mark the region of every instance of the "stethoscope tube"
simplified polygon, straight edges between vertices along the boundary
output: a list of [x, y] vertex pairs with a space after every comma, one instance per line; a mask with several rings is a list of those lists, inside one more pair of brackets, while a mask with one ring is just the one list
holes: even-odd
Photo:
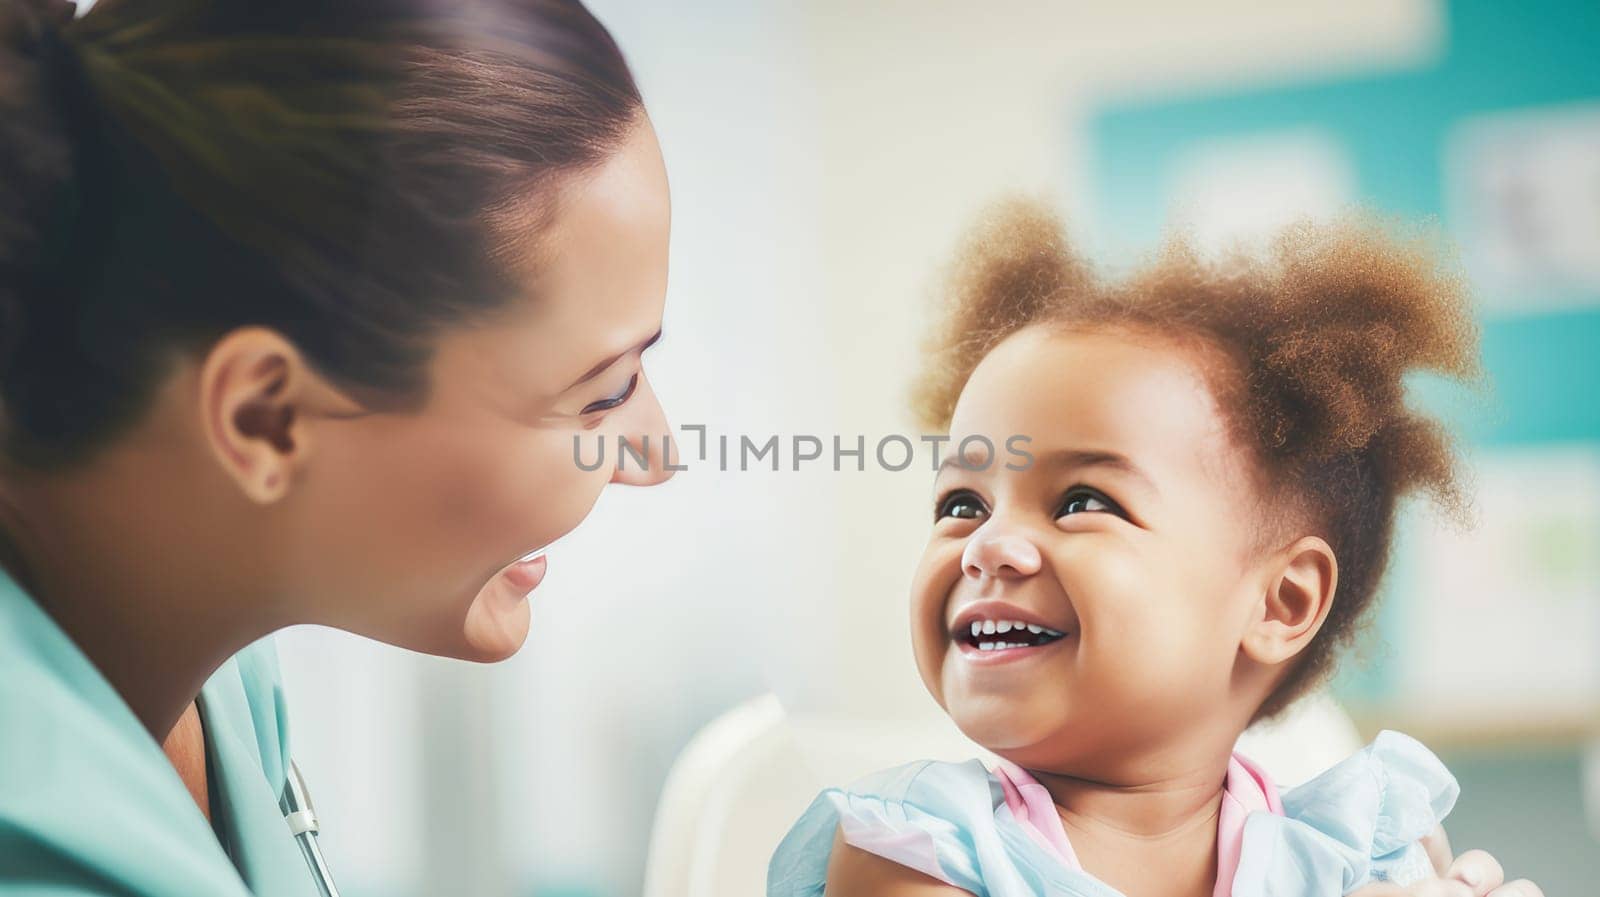
[[283, 793], [280, 799], [280, 808], [284, 814], [286, 822], [308, 865], [321, 897], [340, 897], [317, 841], [319, 826], [307, 787], [297, 765], [291, 760]]

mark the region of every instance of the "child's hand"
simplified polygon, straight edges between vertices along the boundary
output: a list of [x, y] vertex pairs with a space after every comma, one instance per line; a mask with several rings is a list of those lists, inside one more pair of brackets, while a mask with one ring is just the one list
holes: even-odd
[[1440, 877], [1406, 886], [1379, 883], [1360, 888], [1347, 897], [1543, 897], [1542, 889], [1530, 881], [1521, 879], [1506, 883], [1501, 865], [1493, 856], [1482, 850], [1471, 850], [1458, 857], [1453, 857], [1447, 836], [1442, 826], [1437, 828], [1422, 840]]

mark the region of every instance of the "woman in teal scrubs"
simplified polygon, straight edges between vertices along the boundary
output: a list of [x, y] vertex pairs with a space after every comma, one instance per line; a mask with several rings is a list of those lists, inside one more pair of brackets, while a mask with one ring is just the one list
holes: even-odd
[[[661, 157], [630, 73], [606, 31], [576, 2], [399, 2], [103, 0], [76, 21], [43, 3], [0, 0], [0, 706], [0, 894], [309, 895], [317, 892], [278, 806], [290, 753], [271, 632], [294, 623], [321, 623], [432, 654], [495, 662], [519, 649], [530, 625], [526, 598], [546, 569], [534, 552], [576, 526], [609, 481], [648, 486], [664, 479], [659, 436], [669, 431], [641, 362], [662, 329], [670, 202]], [[583, 470], [574, 462], [574, 439], [638, 439], [656, 434], [647, 468]]]
[[657, 438], [647, 465], [587, 470], [575, 462], [575, 441], [668, 433], [641, 359], [661, 333], [670, 216], [667, 183], [655, 137], [626, 64], [608, 34], [575, 0], [102, 0], [81, 19], [61, 0], [0, 0], [0, 895], [291, 896], [317, 893], [278, 807], [290, 751], [271, 632], [295, 623], [328, 625], [415, 650], [478, 661], [502, 660], [520, 648], [529, 626], [526, 598], [546, 570], [538, 550], [578, 525], [607, 483], [653, 485], [668, 476]]

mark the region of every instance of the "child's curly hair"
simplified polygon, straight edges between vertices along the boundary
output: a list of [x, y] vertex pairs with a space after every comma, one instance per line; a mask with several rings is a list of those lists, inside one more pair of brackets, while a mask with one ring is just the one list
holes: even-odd
[[1299, 225], [1286, 231], [1264, 257], [1232, 256], [1221, 262], [1205, 262], [1181, 240], [1120, 282], [1104, 282], [1072, 251], [1059, 221], [1040, 205], [1012, 200], [988, 214], [960, 251], [951, 279], [946, 316], [931, 343], [914, 403], [924, 426], [947, 429], [958, 396], [978, 362], [1004, 338], [1031, 325], [1118, 330], [1195, 342], [1226, 362], [1207, 373], [1218, 402], [1230, 419], [1235, 441], [1253, 454], [1264, 515], [1263, 533], [1279, 534], [1283, 526], [1309, 527], [1327, 540], [1339, 559], [1339, 590], [1321, 632], [1256, 716], [1275, 715], [1328, 674], [1340, 649], [1350, 642], [1373, 599], [1388, 560], [1397, 500], [1412, 491], [1426, 491], [1442, 509], [1460, 516], [1467, 510], [1451, 438], [1443, 426], [1406, 406], [1404, 380], [1411, 371], [1429, 371], [1472, 384], [1479, 381], [1478, 334], [1461, 277], [1443, 267], [1438, 249], [1422, 238], [1406, 238], [1371, 220], [1352, 219], [1330, 226]]

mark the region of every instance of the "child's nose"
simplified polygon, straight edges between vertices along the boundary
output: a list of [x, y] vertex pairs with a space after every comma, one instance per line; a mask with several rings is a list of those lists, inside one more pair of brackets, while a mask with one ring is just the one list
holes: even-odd
[[1018, 530], [995, 526], [992, 518], [990, 523], [982, 527], [969, 539], [962, 557], [963, 572], [970, 577], [1020, 578], [1036, 574], [1041, 568], [1041, 555], [1036, 545]]

